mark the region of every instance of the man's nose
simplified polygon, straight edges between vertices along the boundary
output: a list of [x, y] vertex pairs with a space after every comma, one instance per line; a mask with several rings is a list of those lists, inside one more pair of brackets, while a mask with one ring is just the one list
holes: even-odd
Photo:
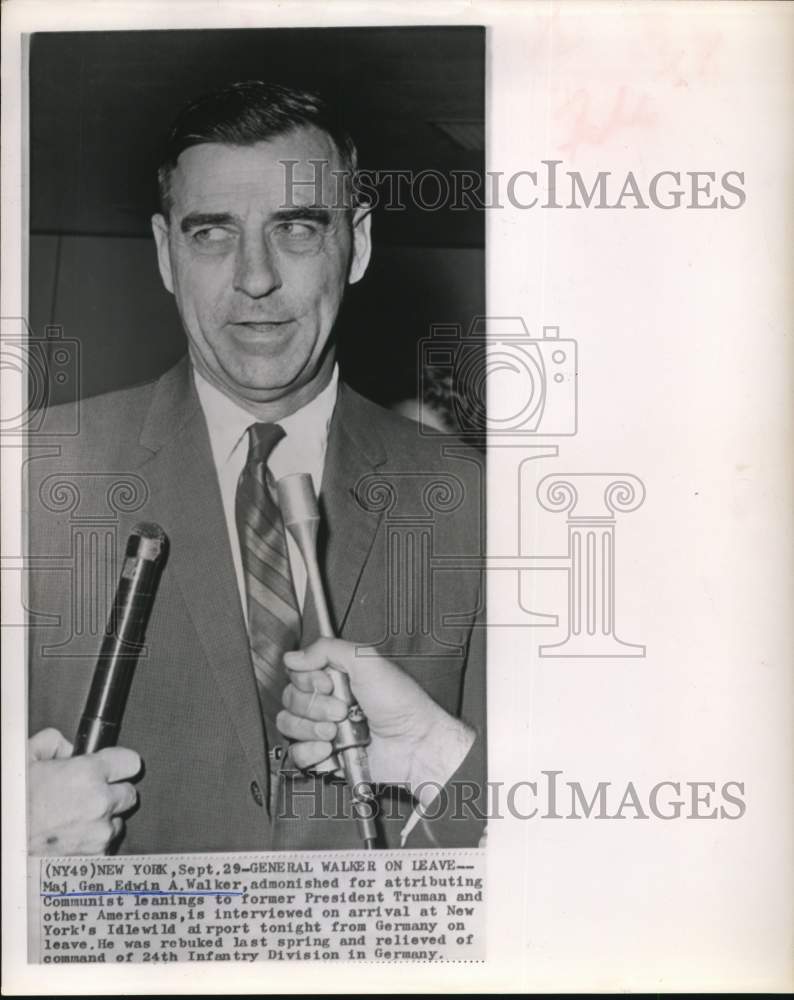
[[281, 286], [281, 280], [273, 254], [266, 240], [261, 238], [243, 238], [238, 253], [234, 278], [235, 290], [241, 291], [253, 298], [265, 297]]

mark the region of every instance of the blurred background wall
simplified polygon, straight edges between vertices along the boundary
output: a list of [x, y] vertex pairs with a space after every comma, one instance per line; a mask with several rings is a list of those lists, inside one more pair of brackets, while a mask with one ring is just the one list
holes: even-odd
[[[484, 30], [479, 28], [421, 28], [383, 28], [51, 33], [33, 35], [30, 54], [30, 227], [29, 321], [33, 337], [46, 340], [47, 326], [62, 328], [62, 337], [80, 342], [80, 372], [50, 385], [49, 403], [61, 402], [144, 381], [160, 374], [185, 351], [185, 341], [172, 298], [160, 284], [148, 220], [157, 207], [156, 172], [162, 140], [178, 108], [191, 98], [237, 79], [267, 79], [320, 90], [341, 108], [359, 147], [363, 169], [385, 171], [484, 171]], [[386, 404], [415, 394], [417, 345], [435, 323], [467, 325], [485, 310], [484, 217], [476, 208], [424, 210], [409, 200], [404, 210], [377, 209], [374, 218], [374, 255], [366, 278], [350, 289], [339, 320], [340, 360], [345, 378], [369, 397]]]

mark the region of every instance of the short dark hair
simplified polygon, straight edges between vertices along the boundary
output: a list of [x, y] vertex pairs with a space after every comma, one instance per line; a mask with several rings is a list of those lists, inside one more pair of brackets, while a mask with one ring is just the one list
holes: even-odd
[[353, 177], [357, 168], [358, 156], [354, 141], [338, 117], [318, 93], [291, 88], [283, 85], [254, 80], [235, 83], [201, 97], [184, 107], [172, 125], [158, 172], [158, 180], [161, 211], [167, 216], [170, 209], [170, 179], [180, 154], [190, 147], [207, 143], [247, 146], [283, 135], [297, 128], [313, 126], [325, 132], [333, 141], [341, 157], [343, 169]]

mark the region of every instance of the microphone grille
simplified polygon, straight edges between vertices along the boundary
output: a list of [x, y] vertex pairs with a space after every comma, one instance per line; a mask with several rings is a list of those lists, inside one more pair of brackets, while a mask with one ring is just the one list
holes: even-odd
[[153, 522], [140, 522], [134, 526], [131, 533], [142, 538], [159, 540], [160, 541], [165, 541], [167, 536], [161, 526]]
[[163, 553], [168, 541], [166, 533], [158, 524], [151, 522], [142, 522], [135, 525], [130, 534], [127, 547], [127, 557], [134, 557], [150, 561], [156, 561]]
[[319, 520], [319, 509], [311, 475], [307, 473], [299, 473], [286, 476], [276, 482], [281, 512], [285, 526]]

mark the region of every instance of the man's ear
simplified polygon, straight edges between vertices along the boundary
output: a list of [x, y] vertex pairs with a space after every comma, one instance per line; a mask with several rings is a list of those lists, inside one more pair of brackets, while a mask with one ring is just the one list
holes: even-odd
[[166, 289], [173, 294], [174, 290], [169, 245], [169, 224], [162, 214], [154, 214], [151, 220], [153, 233], [157, 250], [158, 264], [161, 278]]
[[354, 210], [353, 219], [353, 250], [348, 280], [349, 284], [355, 284], [364, 276], [371, 256], [371, 215], [372, 209], [368, 206], [360, 206]]

